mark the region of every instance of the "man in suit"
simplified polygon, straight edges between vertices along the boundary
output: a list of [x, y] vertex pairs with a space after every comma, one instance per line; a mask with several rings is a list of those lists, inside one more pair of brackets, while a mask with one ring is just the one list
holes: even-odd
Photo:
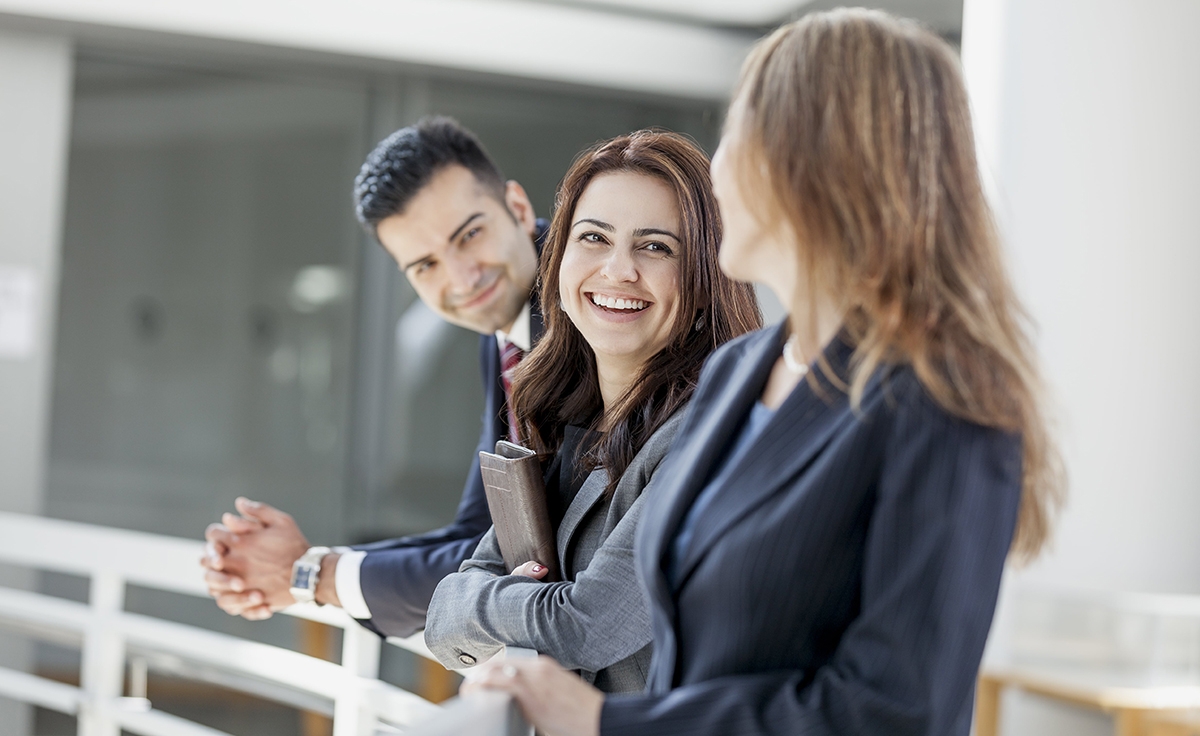
[[[424, 303], [449, 322], [481, 333], [480, 357], [486, 404], [478, 450], [494, 448], [496, 440], [516, 435], [507, 399], [512, 369], [541, 334], [541, 317], [532, 296], [537, 267], [536, 243], [545, 232], [545, 222], [537, 220], [528, 197], [517, 181], [506, 181], [475, 137], [451, 119], [430, 117], [383, 140], [368, 157], [354, 185], [358, 219], [395, 260]], [[449, 526], [424, 534], [349, 548], [312, 547], [290, 515], [269, 505], [240, 498], [236, 503], [239, 514], [228, 514], [206, 531], [207, 551], [202, 561], [210, 593], [225, 612], [257, 620], [300, 600], [337, 605], [380, 635], [408, 636], [423, 627], [427, 606], [437, 583], [469, 557], [491, 524], [476, 453], [454, 521]]]

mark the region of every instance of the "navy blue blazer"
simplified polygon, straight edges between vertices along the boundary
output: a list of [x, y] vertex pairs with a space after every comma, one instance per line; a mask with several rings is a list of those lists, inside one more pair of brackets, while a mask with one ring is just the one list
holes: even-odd
[[[445, 576], [458, 571], [460, 564], [471, 557], [482, 536], [492, 525], [481, 475], [478, 451], [494, 452], [496, 441], [508, 437], [507, 407], [500, 377], [501, 369], [497, 338], [491, 334], [480, 336], [479, 358], [485, 398], [479, 443], [471, 458], [469, 470], [455, 518], [449, 525], [427, 533], [355, 546], [358, 550], [368, 551], [360, 566], [360, 588], [373, 617], [359, 622], [380, 635], [406, 637], [424, 628], [428, 605], [438, 584]], [[530, 340], [536, 345], [543, 332], [542, 316], [534, 293], [531, 297]], [[539, 250], [549, 223], [539, 218], [534, 241]]]
[[[1021, 451], [1019, 437], [952, 417], [931, 400], [908, 367], [874, 375], [856, 412], [844, 394], [822, 378], [820, 393], [801, 380], [744, 455], [726, 485], [696, 520], [691, 542], [681, 556], [673, 588], [663, 572], [679, 524], [761, 393], [786, 336], [782, 324], [732, 341], [711, 356], [644, 515], [635, 546], [638, 571], [650, 601], [655, 646], [645, 696], [608, 696], [602, 712], [601, 734], [752, 734], [959, 735], [969, 733], [975, 680], [1016, 520], [1021, 488]], [[830, 364], [843, 377], [852, 351], [839, 336], [825, 351]]]

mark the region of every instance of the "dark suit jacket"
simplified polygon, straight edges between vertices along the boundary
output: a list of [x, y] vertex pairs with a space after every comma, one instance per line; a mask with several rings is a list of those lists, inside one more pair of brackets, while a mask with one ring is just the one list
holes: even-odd
[[[637, 539], [637, 567], [649, 598], [654, 636], [654, 653], [645, 696], [607, 698], [601, 717], [602, 734], [746, 734], [965, 735], [969, 732], [975, 678], [996, 601], [1001, 573], [1015, 526], [1021, 485], [1020, 438], [950, 416], [930, 399], [907, 366], [873, 376], [856, 413], [844, 394], [823, 380], [824, 399], [802, 380], [744, 455], [728, 483], [695, 523], [692, 540], [680, 559], [676, 586], [668, 586], [663, 568], [679, 523], [760, 394], [784, 341], [782, 325], [736, 339], [715, 353], [706, 365], [688, 415], [661, 470], [663, 482], [649, 501]], [[825, 353], [843, 376], [851, 350], [839, 337]]]
[[[452, 523], [433, 532], [355, 546], [368, 552], [360, 566], [360, 588], [373, 617], [360, 623], [381, 635], [406, 637], [423, 628], [429, 602], [438, 583], [447, 575], [456, 572], [463, 561], [470, 558], [483, 535], [492, 525], [481, 475], [478, 451], [494, 451], [497, 440], [508, 438], [507, 408], [500, 376], [501, 368], [496, 335], [480, 336], [480, 364], [485, 400], [479, 444], [473, 453], [461, 500]], [[543, 331], [542, 317], [536, 298], [531, 297], [530, 336], [535, 346]], [[535, 243], [539, 250], [549, 223], [538, 219]]]

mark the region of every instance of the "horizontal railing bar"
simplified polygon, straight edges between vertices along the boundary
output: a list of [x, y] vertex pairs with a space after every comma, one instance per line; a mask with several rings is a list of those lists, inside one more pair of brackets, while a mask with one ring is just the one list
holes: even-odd
[[34, 627], [50, 627], [80, 634], [86, 630], [92, 612], [88, 605], [38, 593], [8, 588], [0, 587], [0, 618], [22, 623]]
[[353, 681], [359, 679], [349, 674], [339, 665], [290, 650], [138, 614], [124, 613], [117, 618], [117, 627], [128, 643], [240, 673], [260, 677], [332, 699]]
[[114, 714], [114, 719], [124, 730], [144, 736], [231, 736], [228, 733], [190, 721], [171, 714], [156, 710], [140, 711], [118, 710]]
[[102, 571], [111, 571], [131, 583], [198, 596], [208, 597], [199, 562], [205, 545], [198, 541], [0, 511], [0, 561], [45, 570], [90, 576]]
[[361, 627], [361, 625], [341, 609], [333, 606], [319, 606], [315, 604], [297, 604], [279, 611], [279, 613], [344, 629]]
[[[339, 665], [286, 649], [138, 614], [122, 613], [114, 616], [114, 623], [132, 649], [153, 653], [159, 665], [168, 664], [168, 656], [208, 665], [214, 669], [238, 674], [331, 700], [347, 689], [363, 689], [366, 684], [374, 693], [381, 686], [396, 692], [387, 694], [386, 701], [392, 704], [407, 703], [404, 709], [389, 708], [390, 720], [407, 721], [411, 716], [410, 710], [419, 709], [425, 702], [417, 696], [387, 684], [354, 676]], [[91, 610], [84, 604], [26, 591], [0, 588], [0, 618], [80, 632], [86, 629]], [[274, 693], [260, 692], [263, 697], [272, 697]]]
[[124, 613], [119, 620], [119, 628], [131, 646], [146, 647], [194, 661], [290, 686], [298, 690], [334, 699], [344, 694], [365, 693], [388, 706], [380, 709], [380, 716], [394, 722], [406, 723], [414, 717], [414, 711], [425, 712], [429, 704], [418, 696], [378, 680], [358, 677], [338, 665], [284, 649], [198, 629], [137, 614]]
[[334, 713], [333, 701], [324, 695], [316, 695], [257, 677], [232, 672], [227, 669], [192, 662], [170, 654], [164, 654], [149, 648], [133, 645], [128, 647], [129, 658], [142, 658], [152, 672], [205, 683], [248, 694], [299, 709], [307, 710], [332, 717]]
[[[209, 598], [199, 561], [204, 548], [201, 541], [52, 519], [38, 516], [0, 512], [0, 562], [77, 575], [90, 576], [102, 571], [113, 572], [131, 584]], [[339, 609], [308, 604], [289, 607], [281, 613], [345, 629], [360, 625]], [[98, 549], [104, 549], [104, 555], [95, 554]]]
[[0, 630], [27, 637], [39, 641], [53, 644], [67, 648], [81, 649], [84, 634], [78, 631], [69, 631], [46, 624], [40, 621], [20, 620], [9, 618], [0, 611]]
[[[334, 664], [301, 653], [171, 621], [123, 611], [101, 613], [83, 603], [23, 590], [0, 587], [0, 625], [39, 638], [78, 646], [90, 632], [115, 631], [126, 643], [126, 654], [144, 657], [155, 669], [211, 682], [287, 704], [327, 713], [333, 710], [331, 700], [347, 697], [359, 701], [381, 721], [404, 726], [442, 710], [414, 694]], [[199, 563], [203, 548], [202, 542], [0, 511], [0, 563], [96, 578], [101, 575], [129, 584], [208, 598]], [[221, 732], [157, 711], [134, 711], [119, 702], [113, 711], [127, 731], [157, 736], [215, 736]], [[14, 671], [2, 681], [21, 699], [40, 703], [34, 696], [67, 708], [66, 693], [75, 711], [86, 696], [76, 688]], [[351, 631], [360, 625], [339, 609], [308, 605], [289, 608], [282, 613]], [[389, 643], [433, 660], [421, 633], [406, 639], [393, 639]]]
[[79, 688], [12, 669], [0, 667], [0, 694], [19, 701], [29, 703], [62, 713], [73, 715], [77, 714], [79, 705], [83, 698], [83, 693]]
[[414, 723], [434, 717], [442, 711], [442, 707], [425, 700], [419, 696], [379, 681], [375, 681], [372, 686], [366, 689], [364, 696], [379, 719], [398, 726], [407, 727]]
[[438, 661], [436, 657], [429, 649], [424, 640], [423, 630], [408, 637], [403, 638], [399, 637], [386, 637], [386, 643], [396, 647], [419, 655], [435, 662]]
[[[0, 588], [0, 627], [26, 634], [38, 639], [63, 644], [80, 645], [90, 610], [86, 605], [36, 593]], [[130, 655], [144, 657], [156, 670], [237, 690], [244, 690], [267, 699], [329, 715], [333, 714], [331, 698], [324, 694], [316, 695], [251, 675], [243, 676], [226, 666], [206, 667], [183, 659], [172, 653], [163, 653], [160, 648], [140, 646], [134, 643], [129, 646]], [[70, 626], [72, 630], [66, 631], [57, 627]], [[53, 610], [50, 616], [45, 615], [45, 610]], [[230, 636], [231, 641], [243, 641]]]
[[1034, 584], [1026, 584], [1016, 590], [1019, 603], [1027, 603], [1033, 600], [1078, 603], [1097, 605], [1111, 610], [1157, 616], [1182, 617], [1200, 617], [1200, 595], [1147, 593], [1120, 591], [1111, 591], [1081, 588], [1059, 587], [1049, 588]]
[[447, 702], [442, 708], [442, 712], [433, 717], [419, 722], [405, 732], [405, 736], [512, 736], [531, 732], [511, 696], [501, 692], [477, 692], [466, 698], [458, 697]]

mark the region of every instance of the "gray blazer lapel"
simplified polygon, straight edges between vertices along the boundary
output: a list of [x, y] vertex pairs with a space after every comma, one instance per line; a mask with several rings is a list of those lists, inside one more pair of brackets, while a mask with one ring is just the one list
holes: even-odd
[[581, 523], [595, 506], [602, 500], [608, 480], [607, 472], [600, 467], [590, 473], [566, 511], [557, 533], [556, 540], [559, 557], [560, 569], [566, 569], [566, 557], [574, 537], [579, 530]]

